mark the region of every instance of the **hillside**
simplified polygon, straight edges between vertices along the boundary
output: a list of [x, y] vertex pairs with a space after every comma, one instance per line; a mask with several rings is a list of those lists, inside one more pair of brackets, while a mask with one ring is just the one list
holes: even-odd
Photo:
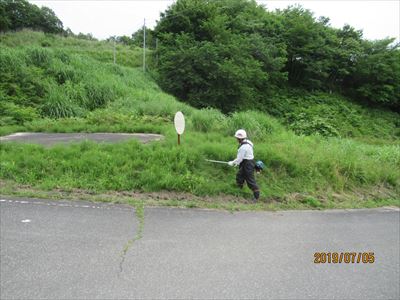
[[[23, 48], [30, 47], [49, 48], [53, 50], [62, 51], [68, 53], [72, 53], [85, 55], [104, 63], [113, 63], [113, 43], [106, 41], [99, 41], [83, 39], [70, 36], [66, 37], [59, 35], [46, 33], [25, 29], [14, 33], [7, 32], [0, 35], [0, 42], [2, 46]], [[137, 67], [141, 65], [143, 57], [142, 49], [134, 47], [129, 47], [116, 43], [116, 63], [120, 65], [131, 67]]]
[[[87, 142], [66, 147], [45, 148], [35, 145], [1, 144], [1, 166], [2, 192], [9, 192], [19, 186], [26, 186], [39, 191], [63, 190], [68, 191], [80, 190], [93, 193], [137, 191], [142, 192], [168, 191], [178, 193], [188, 193], [207, 199], [208, 206], [215, 206], [221, 201], [240, 203], [250, 196], [250, 190], [239, 191], [234, 185], [235, 169], [205, 162], [205, 158], [228, 161], [236, 155], [236, 142], [232, 136], [236, 129], [245, 128], [256, 145], [256, 156], [267, 164], [267, 171], [257, 177], [262, 191], [261, 208], [270, 207], [294, 208], [301, 207], [353, 207], [397, 204], [400, 197], [400, 165], [399, 116], [394, 112], [363, 107], [336, 94], [318, 93], [305, 93], [300, 90], [283, 90], [278, 101], [270, 99], [270, 114], [259, 111], [239, 111], [226, 115], [215, 109], [195, 109], [163, 92], [149, 75], [142, 72], [138, 60], [134, 63], [128, 57], [140, 57], [140, 52], [118, 45], [117, 64], [112, 64], [112, 48], [103, 42], [87, 41], [27, 31], [0, 35], [0, 61], [2, 77], [0, 83], [1, 135], [19, 131], [68, 132], [151, 132], [164, 134], [166, 138], [163, 142], [146, 145], [130, 142], [113, 145], [99, 145]], [[182, 140], [182, 146], [178, 148], [172, 122], [174, 114], [180, 109], [187, 118], [187, 128]], [[119, 54], [126, 55], [126, 60], [118, 60]]]

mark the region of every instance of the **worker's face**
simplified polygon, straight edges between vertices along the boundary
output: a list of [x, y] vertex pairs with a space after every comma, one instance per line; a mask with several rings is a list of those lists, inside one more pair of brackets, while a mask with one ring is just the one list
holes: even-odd
[[242, 139], [237, 138], [238, 143], [240, 144], [242, 140]]

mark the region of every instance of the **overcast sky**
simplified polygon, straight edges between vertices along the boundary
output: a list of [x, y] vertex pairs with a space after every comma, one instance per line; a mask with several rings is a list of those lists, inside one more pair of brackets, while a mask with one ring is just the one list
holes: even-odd
[[[68, 27], [75, 33], [90, 33], [99, 40], [115, 35], [130, 35], [142, 26], [145, 17], [147, 27], [153, 28], [163, 11], [175, 1], [173, 0], [144, 0], [104, 1], [88, 0], [84, 1], [78, 0], [29, 0], [39, 6], [46, 6], [52, 9], [63, 23], [64, 29]], [[387, 37], [395, 37], [399, 42], [400, 38], [400, 0], [311, 0], [305, 1], [257, 0], [257, 2], [266, 6], [268, 10], [274, 10], [278, 8], [285, 8], [289, 5], [293, 5], [297, 3], [314, 12], [316, 17], [322, 16], [329, 17], [331, 26], [339, 28], [345, 24], [349, 24], [357, 29], [362, 29], [366, 39], [381, 39]]]

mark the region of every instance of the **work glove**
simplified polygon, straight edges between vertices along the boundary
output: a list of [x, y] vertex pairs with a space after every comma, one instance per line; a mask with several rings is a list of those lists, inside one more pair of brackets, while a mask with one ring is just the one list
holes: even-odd
[[230, 166], [235, 166], [234, 161], [229, 161], [228, 164]]

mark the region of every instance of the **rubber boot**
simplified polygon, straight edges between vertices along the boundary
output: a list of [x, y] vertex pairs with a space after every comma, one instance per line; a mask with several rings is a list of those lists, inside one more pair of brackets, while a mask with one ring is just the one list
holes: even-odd
[[254, 191], [253, 196], [253, 202], [257, 202], [259, 198], [260, 194], [260, 192], [258, 191]]

